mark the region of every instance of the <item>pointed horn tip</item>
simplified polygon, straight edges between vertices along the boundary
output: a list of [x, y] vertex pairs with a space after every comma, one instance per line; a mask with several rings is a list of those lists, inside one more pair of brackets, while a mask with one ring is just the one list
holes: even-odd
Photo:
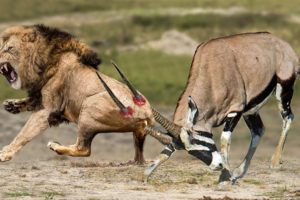
[[134, 104], [139, 105], [137, 106], [142, 106], [146, 104], [146, 100], [143, 96], [139, 95], [140, 96], [133, 96], [133, 100]]
[[133, 116], [134, 110], [129, 106], [124, 109], [122, 109], [121, 108], [120, 113], [124, 118], [129, 118]]
[[119, 68], [116, 63], [115, 63], [111, 60], [112, 65], [114, 66], [120, 75], [123, 80], [129, 88], [133, 94], [134, 95], [133, 97], [133, 101], [136, 105], [141, 106], [145, 105], [146, 101], [146, 99], [140, 94], [138, 92], [131, 84], [127, 79], [124, 74], [123, 74]]
[[117, 65], [115, 61], [111, 60], [110, 59], [111, 64], [115, 66], [116, 68], [117, 66]]

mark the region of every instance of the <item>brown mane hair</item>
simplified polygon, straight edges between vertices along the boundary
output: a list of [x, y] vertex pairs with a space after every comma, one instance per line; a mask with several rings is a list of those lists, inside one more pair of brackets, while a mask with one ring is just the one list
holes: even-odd
[[15, 34], [20, 35], [23, 42], [33, 43], [36, 48], [34, 52], [30, 52], [30, 58], [25, 58], [30, 61], [32, 66], [28, 66], [22, 70], [21, 74], [24, 86], [24, 89], [26, 89], [30, 100], [30, 105], [31, 110], [37, 110], [41, 108], [42, 97], [41, 92], [42, 87], [46, 84], [51, 77], [56, 73], [59, 67], [58, 63], [59, 63], [61, 56], [65, 53], [70, 52], [74, 52], [78, 57], [78, 62], [82, 63], [86, 67], [90, 67], [97, 70], [97, 67], [101, 62], [96, 53], [88, 46], [77, 39], [71, 34], [56, 28], [52, 28], [41, 24], [37, 24], [39, 25], [25, 26], [22, 33], [18, 32], [18, 28]]
[[77, 40], [74, 36], [69, 33], [60, 30], [56, 28], [47, 27], [47, 26], [40, 24], [32, 26], [45, 38], [47, 45], [48, 45], [52, 47], [51, 52], [50, 50], [50, 55], [60, 54], [66, 52], [74, 52], [79, 56], [79, 60], [82, 64], [93, 67], [93, 68], [97, 69], [97, 66], [102, 63], [101, 62], [96, 53], [92, 50], [85, 44]]

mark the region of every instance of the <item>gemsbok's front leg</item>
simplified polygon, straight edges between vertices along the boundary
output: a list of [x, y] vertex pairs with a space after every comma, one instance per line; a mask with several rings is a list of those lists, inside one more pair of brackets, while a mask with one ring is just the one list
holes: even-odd
[[231, 180], [233, 184], [239, 179], [243, 177], [246, 173], [250, 164], [252, 158], [255, 152], [261, 138], [264, 133], [264, 126], [259, 114], [257, 113], [258, 114], [248, 115], [244, 116], [244, 119], [251, 133], [251, 142], [248, 151], [244, 160], [237, 168], [233, 170]]
[[284, 146], [290, 126], [294, 117], [294, 116], [291, 109], [291, 101], [293, 94], [293, 86], [294, 80], [290, 81], [285, 84], [282, 84], [278, 83], [276, 89], [276, 98], [278, 102], [278, 106], [280, 111], [283, 122], [282, 130], [279, 142], [272, 157], [271, 162], [271, 168], [280, 168], [280, 167], [282, 163], [282, 154]]
[[229, 161], [229, 154], [231, 142], [231, 139], [232, 133], [238, 122], [242, 114], [234, 112], [236, 113], [232, 113], [228, 114], [225, 123], [224, 128], [221, 135], [221, 154], [223, 158], [224, 162], [224, 169], [223, 169], [219, 178], [219, 182], [229, 181], [231, 176], [229, 170], [230, 170]]
[[0, 152], [0, 162], [8, 161], [11, 160], [15, 153], [17, 153], [21, 148], [35, 137], [42, 133], [49, 127], [48, 122], [48, 117], [50, 112], [47, 110], [42, 110], [35, 112], [32, 114], [27, 122], [20, 132], [9, 145], [5, 146]]
[[175, 144], [171, 143], [172, 144], [167, 145], [157, 158], [153, 161], [150, 164], [146, 169], [144, 172], [144, 182], [148, 182], [147, 181], [150, 176], [155, 170], [158, 166], [167, 161], [170, 157], [176, 150], [175, 148]]

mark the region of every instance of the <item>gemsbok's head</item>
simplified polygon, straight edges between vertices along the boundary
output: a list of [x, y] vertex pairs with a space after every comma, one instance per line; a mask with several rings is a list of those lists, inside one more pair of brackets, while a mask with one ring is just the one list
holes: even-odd
[[193, 129], [195, 124], [196, 124], [199, 113], [197, 106], [192, 97], [189, 97], [188, 102], [188, 110], [187, 121], [186, 126], [179, 126], [164, 117], [163, 115], [156, 111], [153, 112], [156, 121], [165, 128], [172, 137], [182, 142], [183, 146], [188, 152], [188, 153], [201, 160], [213, 170], [219, 170], [223, 169], [223, 161], [222, 157], [218, 151], [214, 141], [212, 138], [213, 134], [211, 133]]

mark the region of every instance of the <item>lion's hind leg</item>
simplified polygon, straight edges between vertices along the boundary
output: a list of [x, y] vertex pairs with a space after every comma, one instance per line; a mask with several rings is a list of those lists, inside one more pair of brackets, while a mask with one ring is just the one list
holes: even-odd
[[76, 143], [73, 145], [66, 146], [62, 145], [57, 142], [49, 142], [47, 146], [52, 150], [56, 152], [57, 154], [62, 155], [66, 155], [76, 157], [86, 157], [90, 156], [91, 152], [91, 144], [95, 134], [89, 135], [83, 135], [79, 134], [79, 136], [77, 139]]

